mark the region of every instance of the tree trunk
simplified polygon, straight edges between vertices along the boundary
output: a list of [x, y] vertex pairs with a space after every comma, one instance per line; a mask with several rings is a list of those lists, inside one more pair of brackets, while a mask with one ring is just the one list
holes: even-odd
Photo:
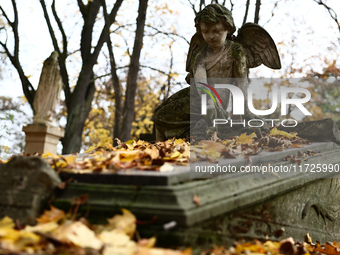
[[259, 20], [259, 11], [260, 13], [261, 0], [256, 0], [255, 12], [254, 23], [258, 24]]
[[[78, 152], [80, 151], [82, 140], [82, 135], [85, 122], [91, 109], [91, 105], [95, 91], [95, 87], [93, 82], [91, 82], [93, 75], [87, 77], [82, 76], [79, 77], [80, 81], [78, 80], [77, 86], [84, 87], [88, 85], [85, 93], [80, 93], [75, 91], [72, 95], [67, 111], [68, 112], [66, 128], [65, 129], [65, 135], [62, 139], [63, 149], [63, 154]], [[84, 85], [79, 84], [81, 81]]]
[[108, 48], [110, 60], [111, 71], [112, 83], [114, 91], [115, 97], [115, 120], [113, 134], [113, 141], [114, 145], [118, 145], [115, 139], [116, 138], [120, 139], [121, 135], [122, 109], [122, 93], [119, 80], [117, 73], [115, 60], [112, 48], [112, 43], [110, 38], [109, 36], [108, 43]]
[[93, 30], [97, 15], [101, 6], [106, 10], [106, 4], [104, 0], [97, 0], [89, 1], [87, 5], [84, 5], [81, 0], [78, 0], [79, 7], [84, 19], [84, 23], [81, 38], [81, 55], [83, 63], [81, 72], [80, 72], [76, 86], [70, 97], [66, 99], [67, 109], [68, 115], [64, 138], [62, 139], [63, 149], [63, 154], [73, 153], [80, 150], [82, 141], [82, 135], [85, 122], [91, 109], [91, 105], [94, 95], [95, 89], [93, 68], [97, 61], [98, 56], [104, 43], [109, 35], [109, 28], [114, 21], [119, 8], [124, 0], [117, 0], [111, 12], [105, 22], [105, 24], [94, 50], [92, 50], [92, 40]]
[[121, 140], [124, 141], [129, 140], [131, 136], [131, 132], [134, 113], [135, 103], [135, 97], [136, 93], [138, 76], [140, 55], [143, 44], [144, 31], [145, 25], [147, 5], [148, 5], [148, 0], [139, 0], [139, 7], [138, 12], [136, 34], [134, 44], [127, 80], [127, 84], [126, 97], [124, 105], [124, 110], [122, 126], [121, 131]]

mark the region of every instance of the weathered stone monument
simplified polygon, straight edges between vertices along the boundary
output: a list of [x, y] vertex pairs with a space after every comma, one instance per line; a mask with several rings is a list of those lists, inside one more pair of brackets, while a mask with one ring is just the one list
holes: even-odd
[[56, 172], [51, 168], [49, 164], [39, 157], [14, 156], [7, 164], [0, 164], [0, 218], [8, 216], [22, 224], [34, 224], [36, 218], [40, 215], [41, 211], [54, 193], [56, 186], [60, 183], [60, 179]]
[[59, 69], [58, 68], [58, 54], [55, 50], [44, 62], [44, 63], [37, 91], [36, 92], [33, 103], [34, 111], [33, 123], [23, 128], [26, 135], [26, 139], [25, 152], [29, 154], [36, 153], [43, 154], [46, 150], [56, 155], [57, 149], [57, 145], [61, 137], [64, 137], [64, 131], [57, 127], [52, 115], [58, 102], [60, 101], [60, 95], [63, 85]]
[[[186, 138], [202, 132], [204, 140], [204, 131], [213, 126], [213, 119], [220, 118], [227, 119], [229, 115], [227, 111], [230, 93], [228, 89], [217, 88], [218, 81], [224, 79], [224, 83], [233, 82], [243, 92], [244, 98], [247, 98], [248, 78], [248, 69], [256, 67], [262, 64], [273, 69], [281, 69], [281, 64], [276, 46], [271, 37], [261, 26], [253, 23], [247, 23], [239, 29], [236, 39], [233, 34], [236, 30], [231, 12], [221, 4], [210, 4], [197, 14], [195, 20], [196, 32], [191, 40], [186, 62], [186, 69], [189, 73], [186, 80], [190, 86], [174, 94], [157, 107], [155, 111], [156, 139], [161, 140], [176, 138]], [[205, 115], [201, 115], [201, 95], [205, 92], [215, 98], [208, 98]], [[251, 113], [245, 104], [244, 119], [252, 119], [255, 115]]]

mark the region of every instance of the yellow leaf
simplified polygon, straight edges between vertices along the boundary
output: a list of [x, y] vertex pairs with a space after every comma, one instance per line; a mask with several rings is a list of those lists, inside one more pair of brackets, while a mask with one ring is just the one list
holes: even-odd
[[173, 142], [175, 142], [175, 144], [179, 145], [177, 144], [182, 144], [184, 142], [183, 139], [177, 139]]
[[95, 149], [97, 148], [95, 146], [91, 146], [83, 153], [88, 153], [94, 150]]
[[77, 157], [76, 155], [70, 155], [62, 158], [69, 164], [74, 163]]
[[254, 139], [253, 138], [257, 136], [255, 135], [257, 134], [253, 133], [248, 136], [246, 135], [248, 134], [244, 133], [240, 135], [236, 140], [237, 143], [242, 144], [250, 144], [254, 142]]
[[171, 158], [174, 159], [172, 158], [177, 158], [181, 156], [182, 154], [178, 151], [174, 152], [170, 157]]
[[56, 167], [59, 168], [63, 168], [67, 166], [68, 164], [64, 161], [59, 161], [55, 163]]
[[13, 220], [7, 216], [6, 216], [0, 220], [0, 228], [14, 228], [15, 225]]
[[6, 228], [0, 228], [0, 236], [2, 241], [6, 240], [7, 241], [14, 241], [20, 238], [21, 234], [20, 231], [14, 229]]
[[53, 157], [54, 157], [56, 156], [51, 153], [52, 152], [46, 151], [45, 153], [41, 155], [42, 158]]
[[277, 129], [275, 126], [270, 132], [270, 135], [277, 136], [279, 135], [282, 136], [289, 138], [295, 138], [293, 137], [297, 138], [297, 134], [296, 132], [294, 133], [290, 133], [288, 134], [287, 132], [278, 130]]
[[40, 232], [42, 233], [51, 232], [56, 229], [57, 229], [59, 225], [56, 222], [52, 221], [51, 222], [39, 224], [35, 226], [26, 226], [24, 230], [28, 232]]
[[15, 243], [15, 247], [20, 250], [21, 250], [26, 246], [33, 246], [37, 244], [40, 240], [40, 236], [37, 235], [31, 232], [21, 231], [20, 236], [20, 237]]
[[137, 160], [139, 157], [139, 151], [137, 150], [133, 151], [124, 151], [120, 152], [119, 157], [120, 161], [123, 162], [132, 162], [133, 160]]

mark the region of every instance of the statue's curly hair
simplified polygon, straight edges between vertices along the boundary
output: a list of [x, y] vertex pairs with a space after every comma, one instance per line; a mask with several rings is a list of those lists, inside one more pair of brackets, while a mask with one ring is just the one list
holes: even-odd
[[200, 28], [199, 24], [202, 22], [209, 23], [215, 23], [222, 22], [227, 30], [230, 32], [227, 36], [231, 36], [236, 30], [233, 19], [232, 14], [227, 8], [222, 5], [218, 4], [208, 4], [203, 10], [198, 13], [195, 19], [195, 26], [198, 33], [201, 34]]

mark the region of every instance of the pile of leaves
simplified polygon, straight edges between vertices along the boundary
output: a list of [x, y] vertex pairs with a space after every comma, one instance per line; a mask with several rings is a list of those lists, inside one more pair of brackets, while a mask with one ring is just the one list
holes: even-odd
[[201, 255], [238, 255], [242, 254], [253, 255], [267, 254], [276, 255], [315, 255], [319, 254], [338, 255], [340, 254], [340, 244], [335, 241], [332, 243], [326, 243], [324, 246], [319, 243], [313, 244], [308, 233], [306, 239], [310, 241], [304, 243], [294, 241], [291, 237], [278, 242], [269, 241], [263, 242], [256, 240], [253, 242], [237, 243], [236, 242], [234, 246], [227, 249], [223, 247], [218, 247], [216, 246], [212, 249], [202, 252]]
[[172, 164], [181, 165], [186, 165], [189, 163], [190, 151], [190, 144], [182, 139], [174, 139], [163, 142], [157, 142], [153, 144], [140, 140], [136, 142], [132, 140], [126, 142], [122, 142], [118, 140], [118, 147], [113, 147], [107, 144], [107, 148], [99, 147], [100, 148], [91, 147], [85, 152], [85, 156], [73, 155], [59, 156], [48, 153], [42, 155], [56, 171], [83, 173], [100, 172], [115, 172], [119, 170], [133, 168], [141, 170], [168, 171], [172, 171], [174, 168]]
[[220, 140], [215, 132], [210, 140], [204, 140], [200, 141], [195, 144], [191, 144], [187, 141], [182, 139], [173, 139], [162, 142], [151, 143], [139, 140], [139, 141], [130, 140], [126, 142], [122, 142], [116, 138], [118, 146], [114, 147], [109, 144], [105, 147], [97, 147], [91, 146], [84, 154], [60, 155], [54, 155], [48, 152], [41, 156], [58, 172], [88, 173], [97, 172], [115, 172], [119, 170], [133, 169], [159, 171], [171, 171], [174, 169], [173, 165], [188, 165], [190, 162], [206, 160], [212, 162], [217, 162], [222, 158], [234, 158], [242, 156], [248, 158], [252, 155], [256, 155], [263, 151], [275, 152], [290, 148], [302, 148], [311, 141], [297, 137], [297, 133], [289, 133], [273, 128], [269, 134], [263, 133], [253, 134], [247, 135], [246, 133], [224, 140]]
[[261, 153], [263, 151], [273, 152], [280, 151], [290, 148], [302, 148], [306, 145], [312, 143], [305, 139], [298, 137], [296, 133], [289, 133], [279, 130], [275, 127], [267, 134], [263, 132], [257, 134], [253, 133], [249, 135], [245, 133], [230, 139], [220, 140], [215, 133], [211, 140], [205, 140], [201, 141], [196, 145], [191, 147], [190, 159], [191, 161], [202, 160], [207, 160], [213, 162], [217, 162], [221, 158], [235, 158], [239, 156], [243, 156], [247, 157]]
[[177, 255], [192, 254], [191, 249], [185, 251], [155, 248], [156, 238], [134, 240], [136, 228], [136, 217], [128, 210], [122, 209], [123, 215], [116, 215], [108, 220], [107, 225], [90, 225], [88, 221], [84, 218], [75, 221], [71, 213], [67, 213], [52, 206], [51, 209], [44, 212], [42, 216], [37, 219], [38, 224], [34, 226], [16, 226], [11, 218], [5, 217], [0, 220], [0, 254], [65, 254], [118, 255], [151, 255], [155, 254], [164, 255]]
[[[19, 255], [30, 254], [70, 254], [74, 255], [78, 254], [105, 255], [192, 255], [192, 248], [188, 248], [183, 251], [159, 248], [155, 248], [156, 238], [141, 239], [136, 232], [136, 225], [137, 219], [128, 209], [122, 209], [122, 215], [117, 215], [107, 220], [107, 224], [103, 225], [91, 225], [85, 218], [75, 219], [79, 203], [79, 198], [68, 213], [51, 206], [50, 210], [46, 210], [37, 220], [36, 226], [25, 226], [15, 225], [14, 221], [7, 216], [0, 220], [0, 254], [15, 254]], [[235, 245], [229, 248], [215, 246], [214, 248], [202, 251], [200, 255], [239, 255], [243, 254], [252, 255], [266, 254], [277, 255], [281, 254], [288, 255], [312, 255], [317, 254], [340, 255], [340, 243], [334, 242], [323, 245], [313, 243], [308, 233], [306, 237], [307, 242], [296, 242], [291, 238], [285, 239], [279, 242], [269, 241], [261, 242], [255, 239], [253, 242], [235, 243]]]

